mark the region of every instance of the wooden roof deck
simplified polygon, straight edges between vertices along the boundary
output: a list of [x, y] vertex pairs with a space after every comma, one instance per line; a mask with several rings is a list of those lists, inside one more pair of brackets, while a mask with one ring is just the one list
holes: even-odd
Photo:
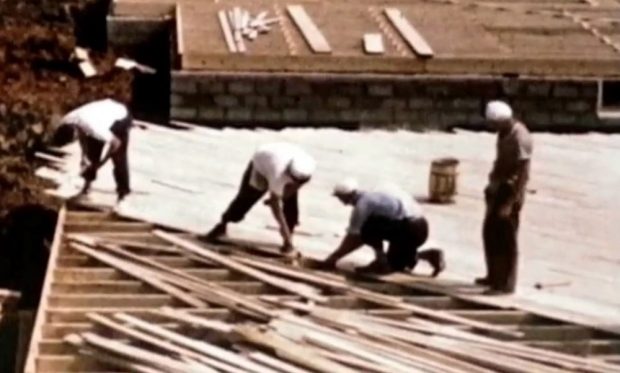
[[[177, 19], [177, 38], [182, 70], [301, 71], [416, 73], [488, 74], [509, 73], [532, 75], [617, 76], [620, 55], [620, 3], [608, 2], [596, 6], [584, 1], [451, 1], [401, 1], [397, 0], [331, 1], [301, 1], [307, 12], [325, 36], [334, 51], [327, 55], [315, 55], [286, 14], [287, 2], [265, 0], [257, 1], [243, 0], [212, 2], [184, 0], [161, 2], [146, 0], [116, 0], [112, 13], [121, 16], [152, 14], [154, 8], [168, 12], [176, 5], [174, 15]], [[235, 6], [249, 10], [254, 14], [264, 10], [281, 20], [271, 31], [246, 44], [248, 51], [242, 55], [229, 53], [217, 19], [217, 11]], [[412, 51], [382, 13], [385, 7], [397, 7], [426, 39], [436, 54], [432, 59], [419, 59]], [[364, 55], [361, 40], [364, 33], [379, 32], [383, 34], [387, 52], [381, 56]]]
[[[431, 224], [431, 236], [427, 246], [439, 246], [447, 252], [448, 271], [438, 279], [470, 281], [483, 272], [481, 229], [484, 206], [482, 192], [494, 153], [494, 136], [490, 134], [463, 132], [456, 134], [376, 131], [351, 132], [329, 129], [291, 129], [279, 132], [267, 130], [214, 130], [199, 128], [191, 131], [175, 130], [152, 126], [147, 130], [134, 130], [130, 155], [134, 193], [118, 210], [124, 216], [196, 233], [205, 232], [215, 223], [235, 192], [243, 170], [257, 145], [267, 142], [285, 140], [300, 144], [316, 157], [318, 164], [316, 176], [302, 193], [301, 227], [295, 241], [307, 256], [322, 257], [335, 248], [342, 235], [349, 211], [329, 196], [331, 187], [340, 177], [349, 175], [357, 178], [363, 186], [372, 187], [384, 182], [395, 183], [416, 196], [426, 196], [430, 163], [434, 159], [445, 155], [460, 158], [459, 194], [454, 205], [424, 205]], [[564, 313], [590, 323], [618, 327], [620, 323], [620, 297], [618, 293], [620, 261], [620, 231], [616, 227], [619, 218], [620, 204], [617, 194], [620, 176], [617, 160], [620, 153], [620, 135], [554, 135], [537, 133], [530, 188], [522, 218], [519, 292], [509, 301]], [[280, 242], [267, 208], [257, 206], [242, 224], [232, 226], [230, 234], [237, 239], [258, 242], [273, 248]], [[115, 198], [111, 173], [107, 165], [94, 185], [93, 202], [110, 206]], [[40, 169], [40, 175], [79, 185], [80, 181], [68, 174], [77, 174], [78, 149], [74, 146], [70, 151], [69, 169], [59, 173], [50, 169]], [[563, 283], [567, 284], [542, 290], [533, 289], [536, 283], [548, 284]], [[368, 260], [369, 251], [352, 256], [353, 263]]]

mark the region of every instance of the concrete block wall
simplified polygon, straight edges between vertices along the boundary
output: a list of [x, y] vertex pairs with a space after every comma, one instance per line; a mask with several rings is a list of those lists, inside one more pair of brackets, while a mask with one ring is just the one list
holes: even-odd
[[596, 80], [547, 80], [528, 78], [400, 76], [320, 74], [217, 73], [176, 71], [171, 76], [171, 119], [220, 126], [254, 125], [267, 127], [336, 125], [343, 126], [393, 127], [416, 129], [444, 129], [456, 126], [474, 127], [483, 125], [481, 114], [486, 101], [497, 98], [505, 99], [512, 104], [518, 117], [523, 119], [531, 128], [544, 129], [577, 126], [597, 127], [600, 123], [596, 114], [598, 88]]

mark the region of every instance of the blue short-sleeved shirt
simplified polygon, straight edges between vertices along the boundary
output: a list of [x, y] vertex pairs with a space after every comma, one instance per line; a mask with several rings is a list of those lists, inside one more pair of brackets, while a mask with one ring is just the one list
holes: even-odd
[[[356, 202], [350, 218], [349, 226], [347, 230], [347, 234], [360, 235], [362, 227], [371, 215], [395, 220], [399, 220], [416, 215], [418, 211], [414, 212], [404, 204], [401, 198], [382, 192], [361, 192]], [[419, 210], [415, 208], [412, 210]]]

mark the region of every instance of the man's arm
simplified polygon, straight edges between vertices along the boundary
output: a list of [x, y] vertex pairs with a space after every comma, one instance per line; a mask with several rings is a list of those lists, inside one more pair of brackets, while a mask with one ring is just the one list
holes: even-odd
[[114, 135], [110, 140], [106, 142], [104, 146], [103, 153], [104, 154], [102, 158], [96, 166], [96, 168], [100, 168], [117, 152], [118, 152], [121, 147], [121, 141]]
[[284, 246], [288, 248], [292, 247], [292, 240], [289, 228], [284, 215], [282, 207], [281, 198], [276, 195], [272, 193], [270, 197], [267, 202], [271, 209], [273, 215], [279, 226], [281, 235], [284, 242]]
[[513, 186], [514, 192], [500, 208], [501, 214], [507, 216], [510, 214], [511, 210], [515, 203], [521, 203], [521, 200], [525, 192], [525, 188], [527, 183], [529, 172], [530, 166], [530, 162], [529, 158], [524, 160], [520, 160], [517, 166], [515, 181]]
[[327, 269], [335, 267], [336, 263], [342, 258], [356, 250], [363, 245], [362, 240], [360, 236], [356, 234], [352, 234], [348, 233], [343, 239], [338, 248], [323, 261], [322, 267]]

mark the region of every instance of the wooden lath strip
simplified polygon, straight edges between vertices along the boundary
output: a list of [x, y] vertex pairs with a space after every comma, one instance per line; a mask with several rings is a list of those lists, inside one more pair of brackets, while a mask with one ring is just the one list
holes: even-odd
[[332, 50], [328, 42], [322, 33], [301, 5], [291, 5], [286, 7], [290, 16], [304, 37], [306, 41], [314, 53], [331, 53]]
[[431, 47], [421, 34], [415, 29], [398, 8], [386, 8], [384, 11], [386, 15], [392, 24], [398, 31], [416, 54], [421, 57], [429, 58], [433, 57], [434, 53]]
[[42, 295], [34, 324], [29, 346], [27, 358], [24, 369], [25, 373], [36, 373], [36, 359], [39, 354], [38, 350], [44, 323], [46, 322], [46, 316], [45, 312], [48, 307], [49, 297], [53, 280], [54, 270], [57, 258], [61, 250], [62, 239], [64, 231], [64, 226], [66, 214], [66, 206], [63, 205], [58, 214], [54, 237], [50, 251], [44, 284], [41, 293]]

